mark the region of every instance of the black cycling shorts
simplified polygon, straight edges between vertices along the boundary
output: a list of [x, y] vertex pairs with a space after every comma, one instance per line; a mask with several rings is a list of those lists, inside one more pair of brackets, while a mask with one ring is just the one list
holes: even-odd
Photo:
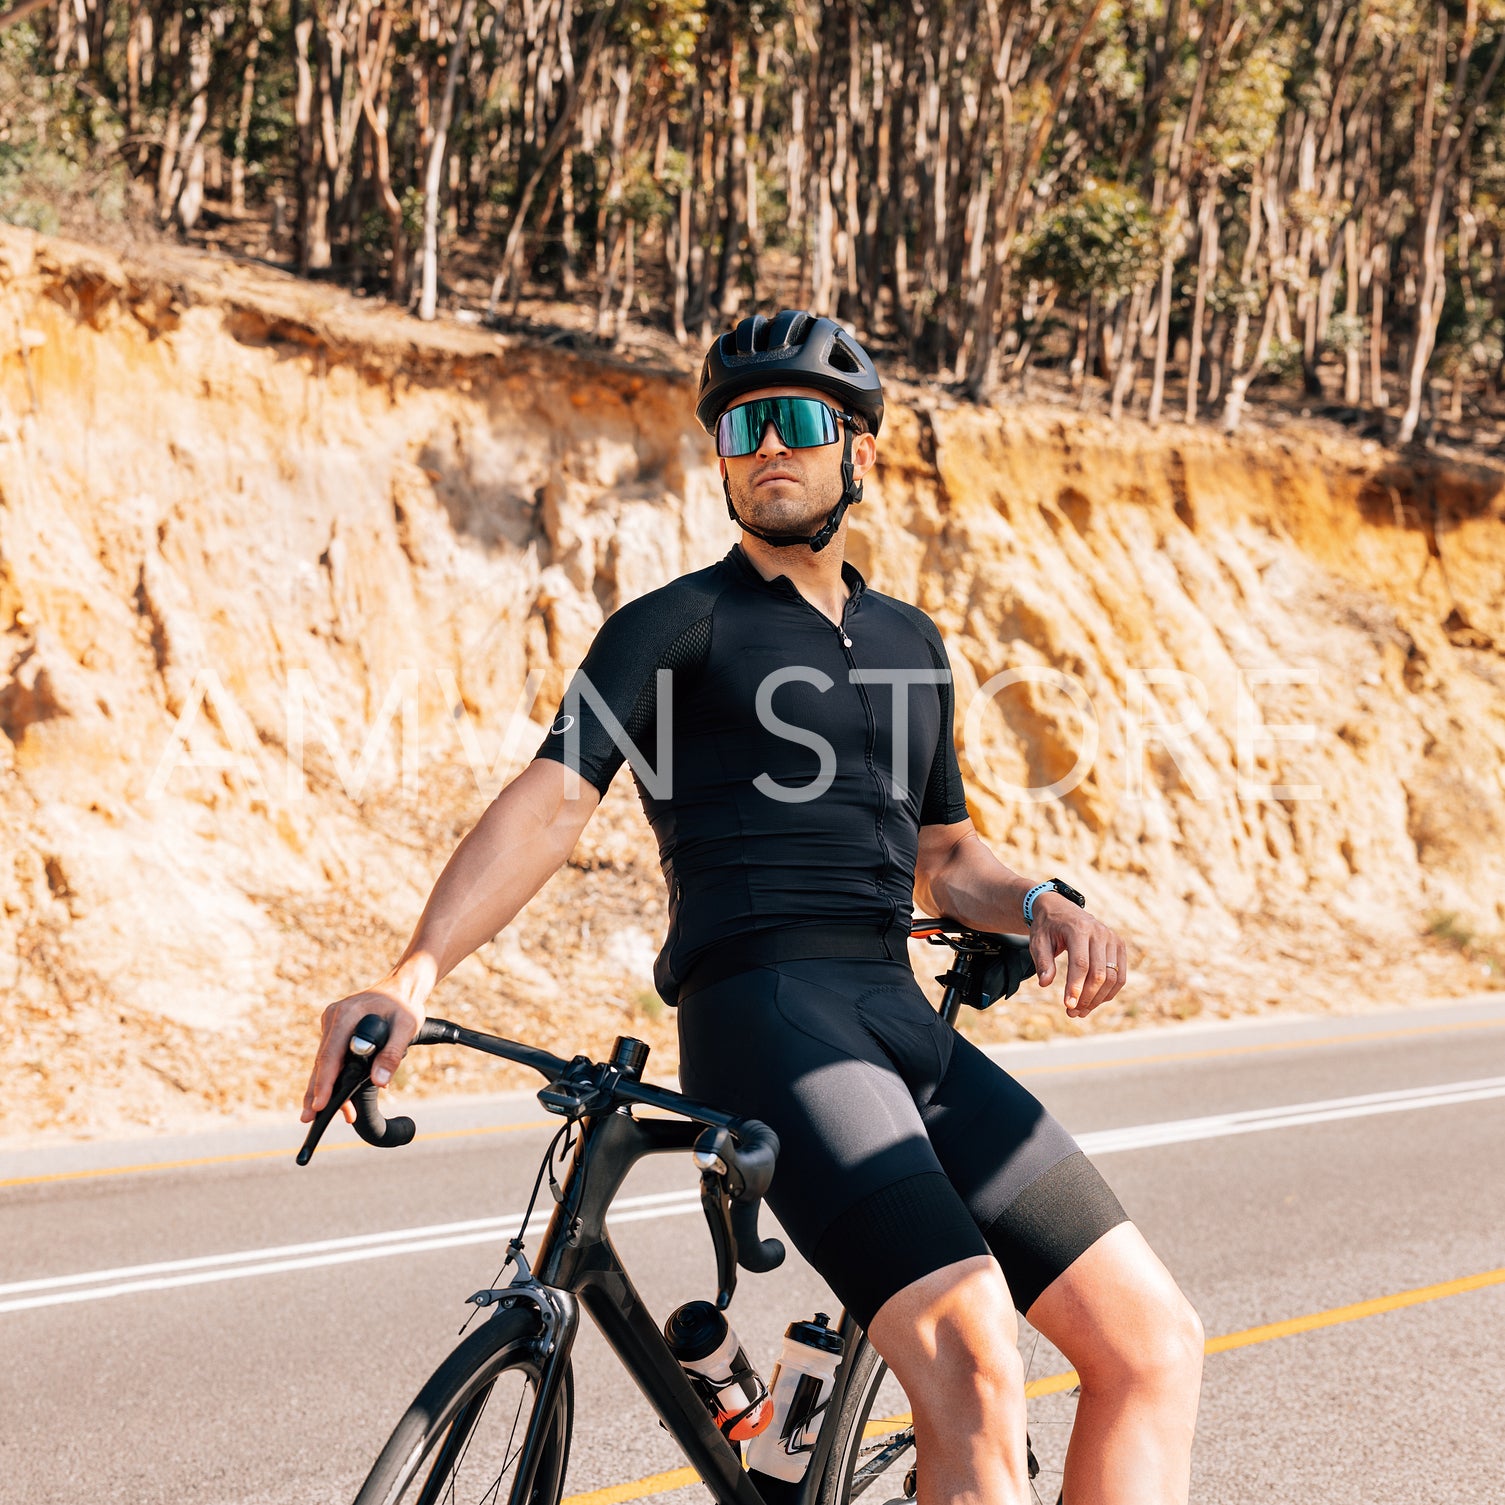
[[1044, 1289], [1105, 1232], [1128, 1218], [1115, 1196], [1067, 1132], [1026, 1089], [939, 1017], [920, 989], [906, 960], [825, 959], [779, 963], [738, 973], [682, 997], [678, 1008], [682, 1087], [688, 1096], [771, 1125], [782, 1144], [767, 1203], [795, 1245], [864, 1328], [889, 1298], [919, 1278], [965, 1258], [993, 1253], [1001, 1266], [1017, 1309], [1025, 1314]]

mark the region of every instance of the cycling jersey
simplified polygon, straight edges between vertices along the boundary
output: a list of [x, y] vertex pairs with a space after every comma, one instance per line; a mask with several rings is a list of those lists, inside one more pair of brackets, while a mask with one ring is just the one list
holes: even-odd
[[751, 933], [783, 932], [789, 957], [788, 933], [807, 931], [811, 955], [830, 953], [823, 937], [833, 924], [899, 937], [898, 956], [910, 917], [919, 828], [965, 820], [967, 810], [953, 743], [951, 672], [938, 631], [923, 611], [868, 588], [856, 568], [842, 564], [850, 594], [838, 625], [806, 600], [786, 575], [766, 581], [736, 545], [723, 559], [624, 605], [605, 622], [571, 684], [538, 754], [571, 765], [603, 794], [626, 756], [655, 835], [668, 892], [669, 930], [655, 967], [655, 983], [666, 1002], [677, 1003], [686, 974], [708, 950]]

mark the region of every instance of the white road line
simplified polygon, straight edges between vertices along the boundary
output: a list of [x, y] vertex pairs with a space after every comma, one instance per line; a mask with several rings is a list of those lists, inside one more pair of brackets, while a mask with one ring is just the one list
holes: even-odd
[[[521, 1212], [496, 1217], [433, 1225], [0, 1284], [0, 1314], [135, 1294], [490, 1242], [516, 1229]], [[1086, 1153], [1098, 1155], [1388, 1113], [1451, 1105], [1505, 1097], [1505, 1076], [1090, 1132], [1076, 1136]], [[612, 1206], [611, 1225], [694, 1213], [701, 1206], [697, 1189], [623, 1198]], [[535, 1212], [528, 1231], [543, 1227], [552, 1209]]]
[[1414, 1109], [1478, 1101], [1505, 1096], [1505, 1077], [1495, 1077], [1422, 1088], [1407, 1089], [1234, 1113], [1084, 1133], [1076, 1136], [1083, 1150], [1094, 1155], [1187, 1142]]
[[[87, 1285], [91, 1282], [133, 1278], [139, 1275], [174, 1275], [182, 1270], [204, 1270], [227, 1264], [243, 1264], [248, 1260], [283, 1260], [301, 1255], [332, 1255], [328, 1260], [316, 1260], [312, 1263], [343, 1264], [342, 1252], [399, 1242], [405, 1250], [416, 1239], [448, 1239], [431, 1247], [443, 1250], [462, 1243], [479, 1243], [497, 1233], [514, 1233], [522, 1213], [504, 1213], [498, 1218], [477, 1218], [451, 1224], [428, 1224], [420, 1228], [392, 1228], [384, 1233], [357, 1233], [343, 1239], [320, 1239], [315, 1243], [284, 1243], [268, 1249], [239, 1249], [231, 1254], [203, 1254], [189, 1260], [164, 1260], [156, 1264], [124, 1264], [113, 1270], [88, 1270], [81, 1275], [55, 1275], [33, 1281], [16, 1281], [0, 1287], [0, 1296], [17, 1296], [23, 1291], [46, 1291], [65, 1285]], [[612, 1207], [655, 1209], [660, 1202], [692, 1201], [700, 1207], [700, 1192], [653, 1192], [646, 1196], [622, 1196]], [[553, 1207], [544, 1207], [534, 1214], [530, 1225], [547, 1223]], [[614, 1213], [613, 1222], [623, 1221]]]

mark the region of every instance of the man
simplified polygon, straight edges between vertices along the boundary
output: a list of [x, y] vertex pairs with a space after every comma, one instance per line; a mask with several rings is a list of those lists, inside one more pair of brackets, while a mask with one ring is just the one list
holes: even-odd
[[940, 1020], [916, 984], [905, 949], [912, 905], [991, 931], [1028, 932], [1041, 983], [1052, 984], [1064, 952], [1066, 1012], [1080, 1018], [1116, 995], [1128, 976], [1126, 946], [1061, 879], [1037, 883], [1002, 866], [968, 820], [953, 741], [952, 687], [941, 637], [922, 611], [871, 590], [844, 558], [848, 507], [860, 501], [883, 416], [881, 385], [867, 353], [832, 320], [788, 311], [745, 320], [714, 343], [703, 368], [696, 415], [716, 440], [729, 511], [743, 537], [725, 558], [624, 606], [602, 626], [535, 760], [501, 794], [449, 859], [402, 960], [379, 985], [329, 1007], [303, 1119], [325, 1102], [354, 1023], [373, 1009], [394, 1022], [372, 1076], [389, 1081], [437, 980], [506, 925], [561, 864], [626, 756], [658, 839], [669, 896], [669, 930], [654, 973], [659, 992], [679, 1009], [682, 1084], [690, 1095], [771, 1124], [782, 1144], [768, 1203], [795, 1244], [862, 1324], [913, 1402], [921, 1501], [1007, 1505], [1028, 1500], [1016, 1307], [1068, 1357], [1083, 1381], [1064, 1487], [1070, 1505], [1152, 1505], [1186, 1501], [1203, 1340], [1195, 1313], [1070, 1135], [1014, 1080]]

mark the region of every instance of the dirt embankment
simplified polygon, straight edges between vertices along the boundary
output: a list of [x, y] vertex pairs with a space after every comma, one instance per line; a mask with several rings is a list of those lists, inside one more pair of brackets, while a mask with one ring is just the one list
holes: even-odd
[[[617, 604], [724, 553], [733, 537], [683, 378], [583, 361], [457, 326], [429, 327], [276, 277], [191, 260], [147, 269], [57, 241], [0, 229], [0, 633], [0, 1053], [6, 1084], [0, 1133], [167, 1122], [197, 1110], [294, 1101], [322, 1004], [380, 973], [400, 948], [447, 853], [533, 746], [595, 629]], [[1339, 1007], [1474, 990], [1502, 980], [1461, 936], [1505, 927], [1505, 473], [1319, 438], [1151, 434], [1024, 408], [986, 413], [919, 394], [891, 410], [878, 477], [855, 521], [850, 555], [876, 587], [920, 602], [946, 634], [968, 723], [959, 728], [975, 821], [1013, 867], [1071, 873], [1141, 954], [1136, 983], [1098, 1024], [1298, 1004]], [[441, 987], [434, 1008], [573, 1051], [630, 1028], [671, 1058], [673, 1028], [648, 983], [664, 912], [654, 847], [624, 773], [570, 862], [517, 922]], [[1036, 993], [981, 1028], [1040, 1034], [1058, 1014]], [[471, 1083], [472, 1068], [436, 1060], [414, 1067], [405, 1090]], [[1020, 797], [1056, 781], [1059, 798]]]

